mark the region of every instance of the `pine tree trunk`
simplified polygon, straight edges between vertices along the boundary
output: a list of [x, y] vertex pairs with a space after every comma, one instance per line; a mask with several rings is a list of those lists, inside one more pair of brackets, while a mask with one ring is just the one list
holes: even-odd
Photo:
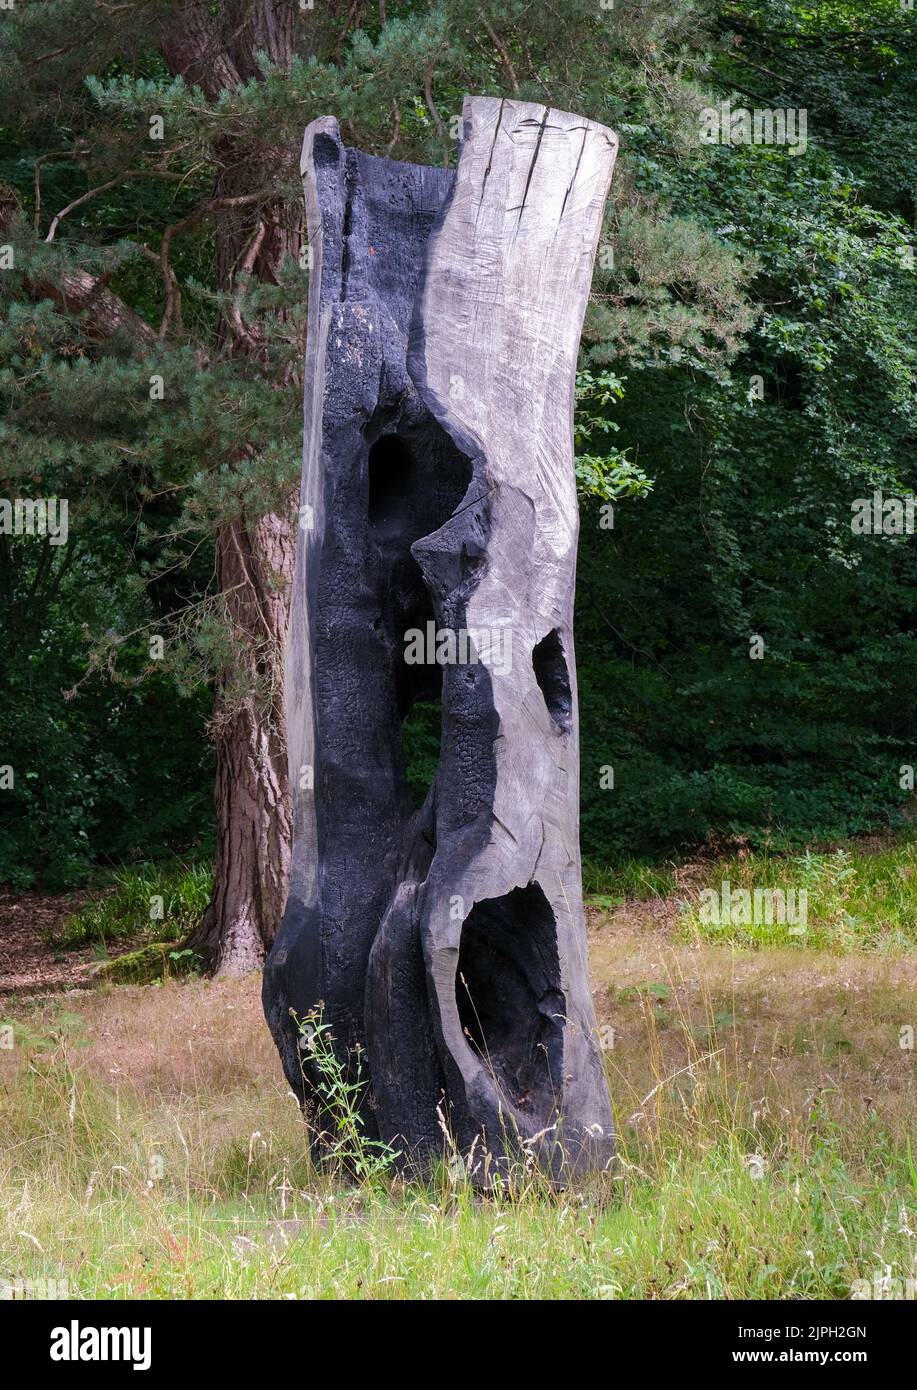
[[[290, 576], [293, 562], [293, 540], [287, 519], [271, 515], [261, 519], [249, 534], [241, 520], [225, 524], [217, 541], [217, 571], [238, 643], [238, 656], [218, 695], [213, 723], [217, 754], [215, 805], [218, 839], [213, 897], [193, 943], [211, 972], [240, 976], [261, 966], [283, 912], [289, 871], [291, 828], [284, 709], [282, 659], [288, 612], [288, 588], [271, 589], [264, 576]], [[232, 688], [237, 681], [243, 694]]]
[[[215, 808], [217, 839], [214, 895], [192, 945], [200, 952], [209, 973], [238, 976], [261, 966], [280, 922], [287, 890], [291, 845], [291, 822], [284, 709], [283, 656], [294, 555], [291, 519], [296, 490], [291, 488], [288, 508], [266, 516], [240, 516], [223, 524], [217, 539], [217, 575], [237, 653], [221, 677], [212, 726], [216, 742]], [[171, 72], [199, 85], [209, 99], [261, 75], [257, 55], [263, 53], [283, 70], [289, 67], [293, 51], [293, 6], [289, 0], [230, 0], [217, 19], [211, 6], [193, 2], [168, 16], [160, 47]], [[241, 267], [263, 283], [276, 283], [284, 261], [300, 254], [302, 217], [298, 204], [273, 203], [265, 207], [225, 208], [216, 221], [217, 278], [221, 289], [230, 289]], [[256, 161], [238, 155], [228, 142], [215, 196], [226, 199], [249, 195], [262, 183], [275, 158], [268, 150]], [[261, 346], [256, 328], [223, 318], [218, 327], [220, 339], [236, 355], [257, 354]], [[276, 161], [289, 160], [289, 151], [277, 152]], [[289, 390], [295, 384], [285, 380], [277, 388]]]

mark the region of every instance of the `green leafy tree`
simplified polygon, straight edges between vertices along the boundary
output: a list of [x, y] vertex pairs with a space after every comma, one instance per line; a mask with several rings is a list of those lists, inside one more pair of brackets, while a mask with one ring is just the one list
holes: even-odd
[[[917, 558], [912, 537], [853, 534], [851, 504], [878, 489], [897, 497], [915, 494], [916, 281], [911, 176], [900, 120], [911, 105], [915, 16], [879, 0], [874, 4], [732, 4], [719, 7], [723, 43], [711, 68], [712, 98], [763, 107], [808, 106], [809, 147], [804, 155], [768, 145], [708, 145], [697, 163], [668, 168], [647, 160], [643, 174], [684, 218], [705, 223], [753, 274], [747, 289], [757, 311], [738, 354], [723, 368], [689, 349], [660, 370], [630, 370], [618, 441], [636, 462], [652, 458], [653, 492], [636, 505], [624, 499], [609, 532], [588, 512], [581, 542], [577, 646], [583, 711], [584, 840], [592, 856], [673, 848], [730, 835], [776, 846], [848, 835], [893, 820], [912, 795], [916, 664], [913, 605]], [[764, 644], [758, 660], [750, 654], [755, 636]]]
[[[241, 972], [258, 963], [279, 919], [285, 893], [290, 833], [281, 659], [294, 543], [304, 316], [307, 282], [297, 161], [303, 126], [318, 114], [335, 113], [349, 141], [378, 154], [443, 163], [454, 158], [454, 122], [465, 91], [515, 96], [583, 112], [620, 130], [625, 141], [604, 241], [614, 252], [600, 260], [586, 335], [596, 348], [593, 369], [666, 369], [673, 351], [703, 372], [716, 372], [738, 349], [753, 318], [744, 299], [742, 261], [701, 214], [672, 208], [679, 170], [697, 165], [695, 130], [709, 53], [705, 6], [690, 0], [621, 0], [608, 11], [589, 0], [535, 8], [521, 0], [482, 9], [463, 0], [383, 5], [317, 0], [312, 9], [288, 0], [45, 1], [19, 4], [0, 18], [0, 70], [17, 99], [3, 130], [0, 240], [14, 247], [15, 265], [0, 277], [6, 322], [4, 388], [11, 414], [4, 450], [5, 486], [71, 498], [73, 527], [87, 537], [115, 517], [135, 517], [139, 544], [130, 570], [151, 590], [173, 581], [154, 622], [167, 630], [163, 662], [148, 671], [191, 687], [207, 678], [215, 684], [217, 886], [196, 945], [212, 968]], [[595, 413], [580, 450], [583, 489], [607, 496], [647, 491], [638, 463], [608, 450]], [[96, 643], [95, 665], [111, 668], [139, 634], [119, 622]]]

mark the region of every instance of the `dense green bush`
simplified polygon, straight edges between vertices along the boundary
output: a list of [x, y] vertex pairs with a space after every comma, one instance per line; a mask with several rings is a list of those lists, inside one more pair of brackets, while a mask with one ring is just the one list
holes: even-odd
[[[54, 890], [85, 882], [96, 864], [145, 857], [208, 842], [212, 835], [212, 746], [202, 733], [212, 699], [206, 687], [186, 696], [165, 676], [150, 675], [138, 684], [115, 684], [98, 674], [86, 680], [89, 647], [82, 623], [101, 623], [117, 607], [123, 620], [128, 600], [110, 554], [106, 563], [79, 562], [36, 624], [7, 625], [0, 663], [0, 727], [3, 731], [1, 762], [12, 770], [13, 785], [0, 792], [0, 880], [22, 888], [37, 883]], [[14, 572], [24, 586], [33, 579], [33, 567], [26, 561]], [[36, 538], [16, 537], [9, 547], [38, 549]]]

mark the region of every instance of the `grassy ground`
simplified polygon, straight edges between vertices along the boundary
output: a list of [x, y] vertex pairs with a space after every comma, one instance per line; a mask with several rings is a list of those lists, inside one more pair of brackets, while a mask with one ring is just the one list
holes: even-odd
[[[610, 910], [636, 899], [646, 901], [677, 923], [684, 939], [753, 946], [777, 945], [845, 952], [862, 950], [893, 953], [917, 949], [917, 838], [912, 830], [887, 837], [854, 841], [844, 846], [787, 856], [750, 853], [661, 867], [633, 861], [608, 869], [589, 865], [583, 883], [593, 903]], [[744, 891], [753, 897], [757, 889], [764, 901], [744, 921], [740, 903], [731, 903], [727, 915], [721, 911], [724, 900]], [[780, 906], [792, 908], [781, 921]], [[804, 895], [805, 911], [799, 917]]]
[[[620, 1155], [615, 1171], [581, 1191], [550, 1194], [522, 1170], [503, 1200], [482, 1200], [448, 1167], [430, 1187], [404, 1187], [389, 1178], [349, 1186], [311, 1170], [298, 1112], [261, 1019], [257, 980], [213, 984], [197, 979], [8, 1002], [0, 1014], [12, 1028], [13, 1047], [0, 1047], [0, 1282], [66, 1279], [72, 1295], [92, 1297], [474, 1297], [848, 1298], [854, 1281], [917, 1279], [917, 1169], [908, 1144], [917, 1127], [917, 1052], [917, 957], [902, 939], [880, 944], [872, 876], [863, 869], [845, 900], [852, 914], [874, 924], [859, 942], [840, 937], [824, 950], [816, 937], [775, 944], [710, 941], [685, 918], [686, 876], [675, 872], [666, 897], [604, 903], [589, 910], [591, 963], [597, 1013], [620, 1130]], [[911, 867], [910, 846], [890, 848], [893, 869]], [[736, 883], [751, 871], [745, 861], [724, 865]]]

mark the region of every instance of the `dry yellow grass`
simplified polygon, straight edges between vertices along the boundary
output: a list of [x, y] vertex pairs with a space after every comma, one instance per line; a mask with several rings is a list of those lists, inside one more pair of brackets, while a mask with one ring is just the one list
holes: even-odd
[[7, 1003], [4, 1014], [15, 1021], [17, 1046], [0, 1057], [0, 1280], [59, 1279], [88, 1297], [844, 1297], [857, 1279], [917, 1277], [917, 1179], [907, 1150], [917, 1111], [914, 1051], [900, 1047], [901, 1029], [917, 1022], [916, 959], [686, 945], [646, 916], [592, 915], [590, 949], [598, 1019], [620, 1128], [620, 1160], [614, 1173], [583, 1191], [550, 1195], [533, 1185], [520, 1201], [487, 1202], [445, 1174], [423, 1189], [387, 1182], [350, 1187], [315, 1173], [308, 1158], [304, 1128], [261, 1016], [258, 980], [113, 988]]
[[737, 1082], [741, 1077], [750, 1095], [802, 1118], [820, 1096], [838, 1120], [855, 1130], [870, 1113], [902, 1142], [917, 1131], [917, 1049], [905, 1046], [910, 1028], [917, 1039], [917, 956], [842, 955], [775, 948], [757, 951], [678, 943], [670, 932], [645, 923], [638, 929], [626, 911], [609, 918], [594, 914], [590, 937], [590, 961], [598, 1025], [615, 1030], [609, 1056], [610, 1081], [619, 1109], [646, 1093], [663, 1076], [671, 1076], [716, 1046]]

